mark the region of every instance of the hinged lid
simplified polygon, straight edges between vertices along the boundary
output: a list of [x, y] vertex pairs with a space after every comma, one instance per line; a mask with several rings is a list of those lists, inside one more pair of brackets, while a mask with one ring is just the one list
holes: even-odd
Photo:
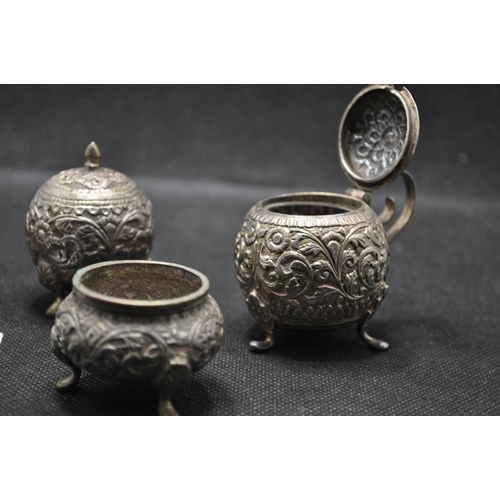
[[396, 90], [393, 85], [383, 84], [379, 85], [370, 85], [357, 94], [344, 113], [340, 126], [338, 142], [341, 165], [351, 182], [364, 190], [369, 190], [387, 185], [401, 174], [409, 162], [415, 150], [419, 133], [419, 117], [417, 107], [409, 91], [405, 87], [400, 91]]

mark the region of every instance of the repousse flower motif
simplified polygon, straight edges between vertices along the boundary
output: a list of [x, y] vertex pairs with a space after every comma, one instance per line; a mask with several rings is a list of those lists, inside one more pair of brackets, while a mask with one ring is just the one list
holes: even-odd
[[51, 230], [49, 224], [40, 219], [35, 222], [33, 231], [34, 229], [35, 236], [38, 242], [43, 245], [47, 240], [51, 233]]
[[267, 232], [265, 242], [268, 249], [273, 252], [282, 252], [288, 246], [289, 240], [289, 230], [286, 228], [277, 227]]
[[251, 220], [253, 221], [246, 222], [244, 223], [243, 232], [245, 244], [250, 245], [254, 243], [258, 236], [259, 230], [259, 223], [255, 221]]

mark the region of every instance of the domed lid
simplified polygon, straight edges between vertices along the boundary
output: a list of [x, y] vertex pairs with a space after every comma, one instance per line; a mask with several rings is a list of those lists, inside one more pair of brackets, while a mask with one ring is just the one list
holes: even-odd
[[135, 183], [125, 175], [114, 170], [100, 167], [101, 153], [96, 143], [92, 142], [87, 148], [85, 152], [86, 161], [82, 167], [65, 170], [49, 179], [40, 189], [42, 194], [68, 200], [113, 200], [127, 198], [135, 195], [140, 192]]
[[401, 91], [396, 90], [393, 85], [370, 85], [357, 94], [344, 113], [340, 126], [338, 142], [341, 165], [346, 174], [355, 185], [365, 190], [369, 190], [387, 185], [402, 173], [409, 162], [415, 150], [419, 133], [419, 117], [417, 107], [409, 91], [403, 87]]

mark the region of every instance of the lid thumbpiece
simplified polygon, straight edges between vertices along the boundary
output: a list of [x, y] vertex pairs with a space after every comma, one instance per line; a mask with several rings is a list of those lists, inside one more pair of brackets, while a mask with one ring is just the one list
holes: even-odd
[[393, 85], [385, 84], [381, 85], [371, 85], [362, 90], [353, 100], [346, 110], [342, 119], [339, 132], [339, 151], [342, 168], [351, 181], [358, 187], [367, 191], [387, 185], [397, 178], [405, 169], [415, 150], [419, 133], [419, 117], [417, 107], [409, 91], [403, 87], [401, 91], [396, 90]]
[[84, 166], [90, 170], [95, 170], [100, 168], [100, 164], [101, 154], [100, 150], [96, 143], [93, 140], [88, 146], [85, 151], [84, 155], [85, 155], [87, 161], [85, 162]]

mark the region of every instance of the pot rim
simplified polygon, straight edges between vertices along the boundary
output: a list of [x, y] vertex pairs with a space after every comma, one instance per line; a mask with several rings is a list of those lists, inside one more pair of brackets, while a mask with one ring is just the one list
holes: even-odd
[[[177, 264], [165, 262], [145, 260], [116, 260], [96, 263], [77, 270], [73, 277], [73, 292], [78, 299], [91, 306], [110, 311], [128, 314], [153, 315], [180, 312], [195, 307], [206, 300], [210, 286], [208, 278], [200, 272], [191, 268]], [[170, 299], [150, 300], [141, 300], [113, 297], [96, 291], [83, 284], [82, 280], [87, 273], [96, 269], [117, 266], [132, 265], [137, 266], [159, 266], [180, 269], [194, 275], [200, 279], [201, 285], [197, 290], [183, 296]]]
[[[271, 197], [260, 201], [257, 205], [260, 209], [272, 214], [282, 217], [297, 217], [301, 218], [320, 217], [328, 217], [337, 216], [341, 217], [365, 208], [366, 203], [359, 199], [346, 194], [339, 193], [319, 192], [299, 192], [295, 193], [290, 193]], [[308, 215], [283, 214], [272, 210], [272, 206], [281, 206], [300, 203], [321, 206], [330, 206], [344, 210], [344, 212], [336, 214]]]
[[[296, 192], [272, 197], [262, 200], [252, 207], [246, 217], [257, 222], [293, 228], [329, 227], [333, 225], [346, 225], [358, 223], [373, 219], [376, 215], [367, 203], [357, 198], [346, 194], [322, 192]], [[297, 203], [306, 205], [329, 206], [344, 210], [340, 213], [332, 213], [320, 215], [301, 215], [281, 213], [277, 211], [272, 211], [273, 206], [280, 206]]]

